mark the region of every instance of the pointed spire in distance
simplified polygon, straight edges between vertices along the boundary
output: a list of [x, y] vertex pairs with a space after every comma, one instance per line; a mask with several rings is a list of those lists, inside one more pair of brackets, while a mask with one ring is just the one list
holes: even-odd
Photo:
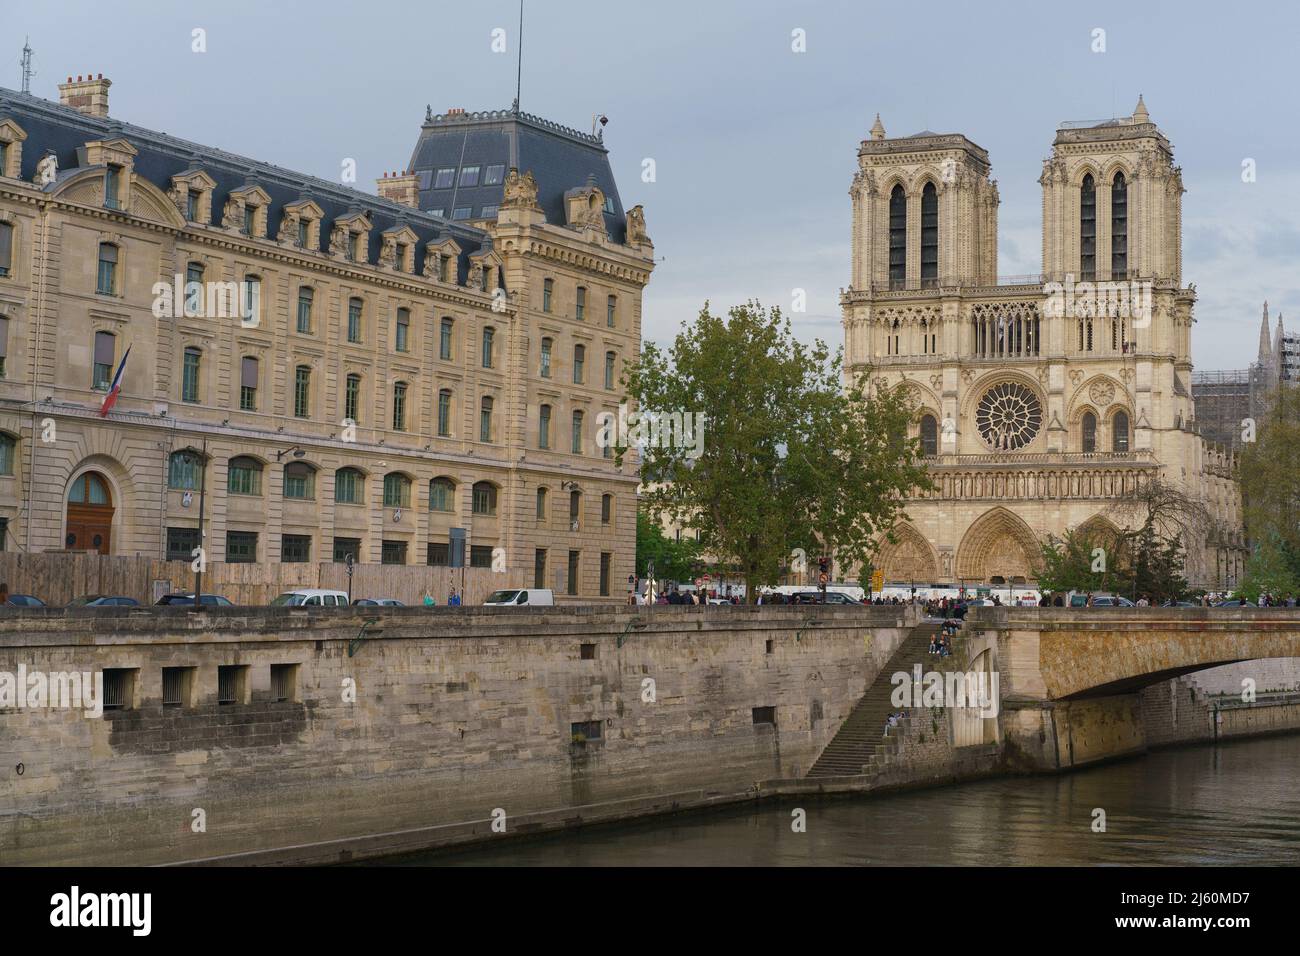
[[1271, 354], [1271, 348], [1269, 328], [1268, 303], [1264, 302], [1260, 333], [1258, 361], [1262, 364], [1268, 360]]
[[1143, 124], [1151, 122], [1150, 117], [1141, 94], [1140, 93], [1138, 102], [1133, 113], [1132, 118], [1135, 124]]
[[877, 113], [873, 124], [870, 131], [871, 138], [874, 140], [882, 140], [886, 138], [886, 133], [881, 120], [879, 112]]

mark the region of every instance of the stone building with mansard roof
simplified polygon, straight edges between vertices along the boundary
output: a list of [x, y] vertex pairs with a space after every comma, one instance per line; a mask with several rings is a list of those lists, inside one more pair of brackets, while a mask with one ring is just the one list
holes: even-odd
[[[636, 463], [620, 466], [596, 443], [600, 413], [617, 411], [622, 367], [639, 349], [642, 293], [654, 264], [641, 207], [623, 210], [602, 139], [520, 112], [426, 114], [409, 169], [378, 179], [378, 196], [122, 122], [108, 113], [109, 80], [87, 76], [60, 85], [60, 103], [0, 89], [0, 530], [6, 548], [33, 551], [72, 549], [187, 559], [197, 542], [199, 487], [206, 484], [208, 560], [274, 562], [445, 563], [463, 531], [466, 563], [484, 566], [504, 552], [504, 585], [550, 587], [581, 600], [619, 599], [635, 558]], [[159, 315], [157, 284], [205, 290]], [[106, 417], [100, 405], [129, 347], [120, 396]], [[236, 314], [221, 313], [222, 290], [235, 290]]]
[[896, 542], [883, 542], [877, 563], [888, 583], [973, 585], [1034, 584], [1042, 540], [1076, 526], [1113, 524], [1113, 503], [1150, 476], [1159, 474], [1205, 504], [1216, 522], [1203, 541], [1187, 542], [1187, 577], [1196, 586], [1229, 587], [1245, 566], [1234, 458], [1199, 436], [1190, 389], [1194, 288], [1181, 282], [1181, 175], [1169, 143], [1140, 99], [1133, 115], [1107, 121], [1061, 124], [1042, 172], [1042, 275], [1001, 277], [997, 274], [997, 186], [986, 151], [963, 135], [930, 133], [890, 139], [879, 118], [860, 147], [852, 188], [852, 283], [841, 298], [848, 368], [893, 385], [905, 382], [917, 408], [915, 427], [938, 490], [907, 504], [907, 518], [894, 529]]

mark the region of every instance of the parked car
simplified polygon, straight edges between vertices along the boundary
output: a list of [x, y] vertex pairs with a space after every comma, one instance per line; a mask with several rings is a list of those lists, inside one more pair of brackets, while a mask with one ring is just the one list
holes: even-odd
[[801, 604], [856, 605], [860, 604], [848, 595], [841, 592], [827, 591], [823, 598], [822, 592], [818, 590], [798, 592], [794, 595], [794, 603]]
[[1201, 606], [1194, 602], [1188, 601], [1167, 601], [1160, 607], [1167, 608], [1192, 608]]
[[521, 605], [542, 606], [554, 606], [554, 597], [552, 589], [506, 589], [493, 592], [484, 602], [482, 606], [517, 606]]
[[349, 606], [349, 601], [346, 592], [340, 590], [305, 588], [284, 592], [270, 602], [270, 606], [293, 606], [328, 607]]
[[1088, 602], [1088, 594], [1084, 592], [1070, 592], [1068, 606], [1072, 608], [1082, 608], [1090, 606], [1095, 608], [1136, 607], [1133, 601], [1118, 595], [1103, 592], [1093, 593], [1091, 606]]
[[[155, 602], [155, 606], [172, 606], [177, 605], [194, 606], [194, 593], [176, 593], [165, 595]], [[201, 596], [200, 603], [203, 606], [227, 607], [234, 606], [230, 600], [220, 595], [206, 593]]]
[[78, 607], [134, 606], [140, 606], [140, 602], [133, 598], [122, 596], [92, 595], [86, 595], [74, 599], [68, 603], [67, 607], [71, 608]]
[[46, 607], [45, 601], [31, 595], [13, 594], [8, 596], [8, 605], [15, 607]]
[[403, 602], [392, 598], [357, 598], [352, 601], [353, 606], [361, 606], [372, 607], [376, 606], [397, 607], [407, 606]]
[[1230, 599], [1218, 602], [1213, 605], [1216, 608], [1251, 607], [1257, 607], [1258, 605], [1251, 601], [1244, 599]]

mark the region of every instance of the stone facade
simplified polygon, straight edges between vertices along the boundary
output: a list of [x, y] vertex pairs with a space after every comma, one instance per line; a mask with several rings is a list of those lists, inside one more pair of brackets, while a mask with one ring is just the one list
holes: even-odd
[[859, 150], [859, 167], [850, 190], [853, 206], [852, 286], [842, 294], [847, 367], [891, 386], [904, 382], [918, 410], [915, 427], [939, 490], [910, 502], [894, 542], [884, 542], [876, 565], [891, 584], [1022, 584], [1034, 582], [1041, 539], [1090, 522], [1111, 522], [1109, 506], [1149, 477], [1159, 474], [1208, 506], [1217, 524], [1205, 540], [1188, 543], [1187, 576], [1196, 585], [1224, 587], [1236, 581], [1244, 560], [1234, 459], [1200, 439], [1188, 385], [1195, 288], [1181, 284], [1181, 175], [1168, 142], [1140, 102], [1131, 118], [1061, 126], [1043, 170], [1043, 274], [999, 278], [996, 245], [998, 190], [986, 151], [964, 136], [929, 133], [889, 139], [879, 118]]
[[[635, 549], [636, 464], [616, 467], [597, 444], [600, 413], [617, 411], [622, 367], [640, 347], [641, 293], [654, 264], [640, 209], [571, 222], [543, 213], [526, 151], [511, 154], [524, 168], [492, 174], [503, 197], [464, 222], [420, 210], [412, 173], [380, 179], [379, 197], [123, 123], [107, 116], [107, 80], [68, 80], [61, 105], [0, 89], [0, 320], [0, 519], [6, 547], [33, 551], [89, 548], [112, 554], [184, 557], [195, 547], [200, 497], [205, 498], [208, 560], [328, 562], [350, 552], [361, 563], [446, 564], [452, 529], [464, 529], [466, 563], [505, 562], [501, 585], [551, 587], [586, 600], [622, 600]], [[513, 121], [548, 142], [543, 193], [582, 190], [589, 164], [609, 166], [599, 140], [516, 114]], [[106, 416], [100, 406], [129, 347], [119, 399]], [[575, 294], [592, 303], [586, 316], [574, 308]], [[170, 309], [157, 283], [175, 291]], [[549, 441], [538, 434], [549, 412]]]

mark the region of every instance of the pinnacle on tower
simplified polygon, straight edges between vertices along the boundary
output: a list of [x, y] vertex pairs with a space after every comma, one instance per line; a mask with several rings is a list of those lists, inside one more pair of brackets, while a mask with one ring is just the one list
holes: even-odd
[[881, 120], [879, 113], [876, 113], [875, 121], [870, 131], [871, 138], [874, 140], [882, 140], [886, 138], [886, 133]]
[[1135, 124], [1145, 124], [1151, 122], [1150, 117], [1141, 94], [1140, 93], [1138, 102], [1133, 114], [1132, 118]]

